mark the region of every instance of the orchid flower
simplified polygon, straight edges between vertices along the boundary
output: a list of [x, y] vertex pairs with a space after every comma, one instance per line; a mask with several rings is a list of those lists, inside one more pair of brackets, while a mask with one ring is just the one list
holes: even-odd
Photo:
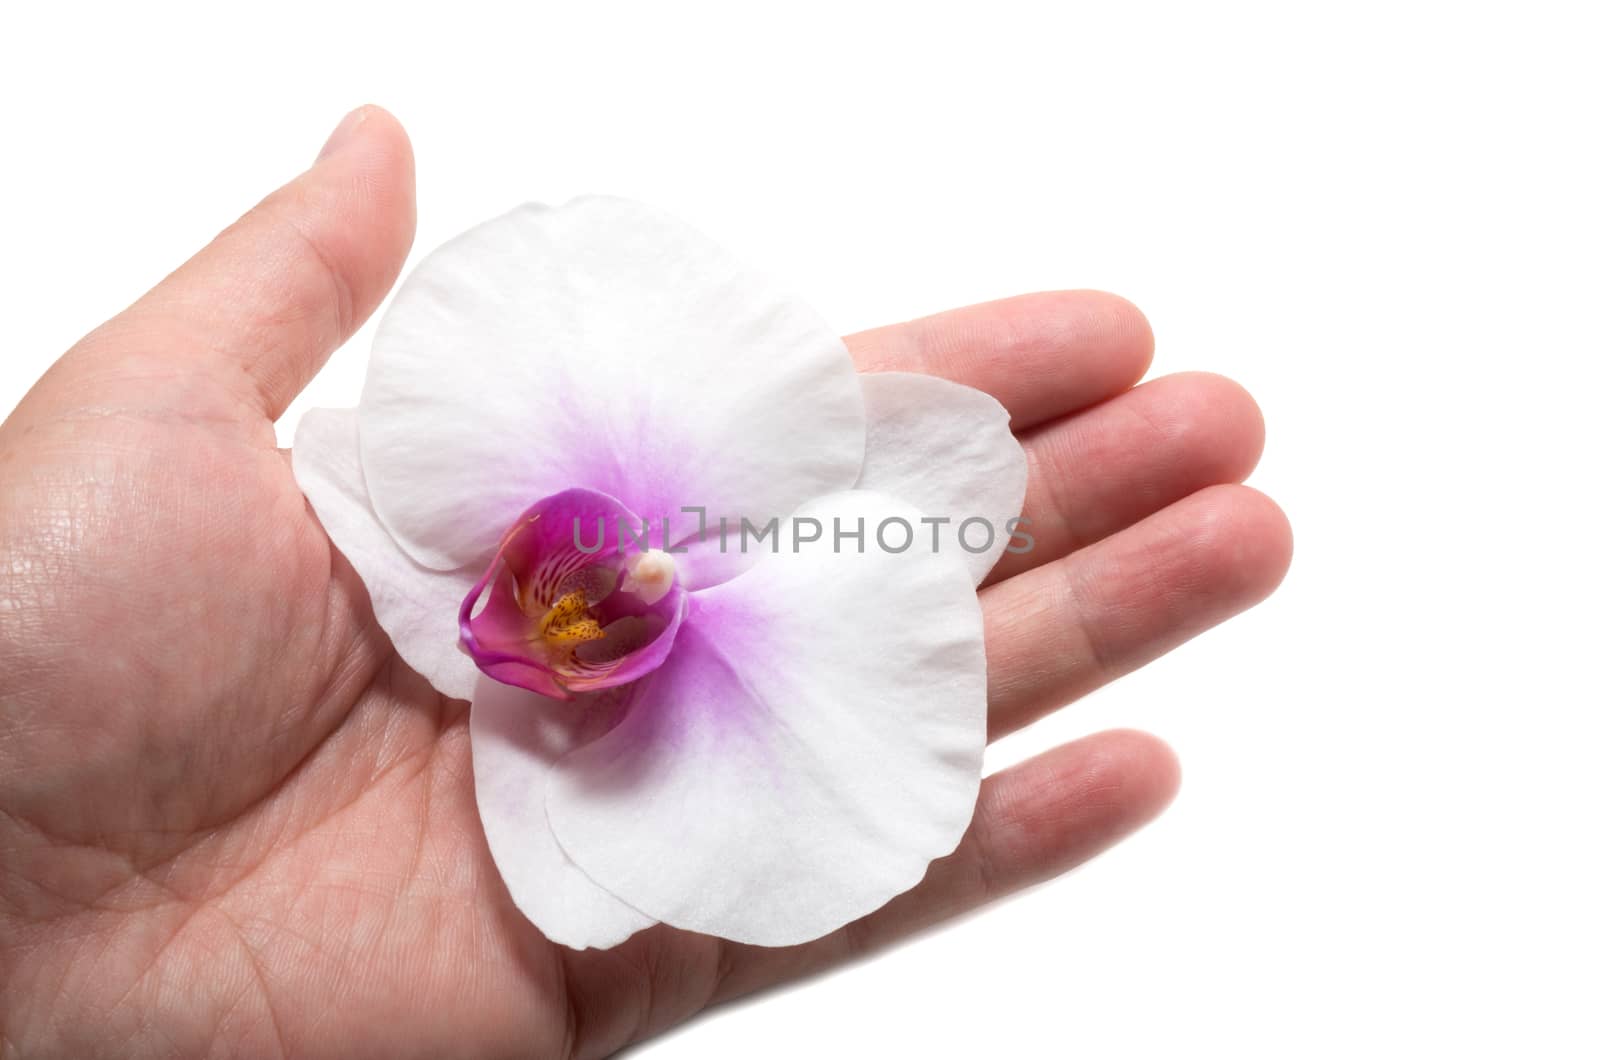
[[476, 796], [491, 854], [517, 906], [552, 940], [573, 947], [612, 946], [654, 922], [759, 945], [793, 945], [839, 928], [913, 886], [963, 835], [974, 808], [985, 741], [986, 675], [977, 585], [1013, 538], [1027, 471], [1004, 409], [986, 394], [938, 378], [902, 373], [858, 375], [843, 344], [816, 314], [671, 217], [622, 199], [584, 198], [556, 208], [527, 205], [465, 233], [424, 259], [399, 291], [377, 331], [358, 409], [308, 411], [294, 439], [295, 476], [331, 538], [368, 587], [374, 614], [402, 658], [444, 695], [468, 700]]

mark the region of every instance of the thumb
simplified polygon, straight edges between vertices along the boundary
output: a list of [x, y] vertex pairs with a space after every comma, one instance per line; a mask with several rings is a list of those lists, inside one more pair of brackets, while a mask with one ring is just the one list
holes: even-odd
[[199, 375], [269, 419], [275, 419], [328, 358], [371, 314], [399, 275], [415, 231], [414, 165], [409, 141], [395, 117], [375, 106], [363, 106], [344, 117], [311, 168], [261, 202], [134, 305], [81, 342], [57, 367], [70, 373], [120, 362], [139, 378]]

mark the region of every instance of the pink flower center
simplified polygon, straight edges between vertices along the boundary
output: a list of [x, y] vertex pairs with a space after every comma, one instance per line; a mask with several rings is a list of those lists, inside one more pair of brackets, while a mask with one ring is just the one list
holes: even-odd
[[633, 540], [619, 528], [640, 526], [627, 509], [609, 496], [586, 490], [569, 490], [537, 502], [511, 525], [483, 576], [463, 602], [460, 613], [462, 647], [491, 678], [558, 698], [628, 683], [655, 669], [670, 650], [685, 600], [671, 555]]

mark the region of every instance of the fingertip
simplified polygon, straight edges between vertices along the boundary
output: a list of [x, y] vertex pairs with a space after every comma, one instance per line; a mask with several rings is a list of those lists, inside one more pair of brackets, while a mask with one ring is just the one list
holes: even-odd
[[1010, 411], [1014, 429], [1021, 430], [1100, 402], [1129, 388], [1143, 376], [1153, 358], [1154, 340], [1147, 317], [1129, 301], [1119, 296], [1095, 290], [1063, 290], [1030, 293], [961, 308], [851, 336], [846, 341], [862, 371], [913, 371], [940, 376], [990, 393]]
[[1171, 804], [1181, 787], [1182, 771], [1180, 760], [1170, 745], [1153, 734], [1135, 729], [1112, 729], [1088, 738], [1096, 755], [1103, 760], [1103, 770], [1108, 776], [1117, 778], [1130, 831], [1152, 820]]
[[1170, 392], [1168, 420], [1181, 445], [1192, 441], [1194, 453], [1208, 462], [1204, 470], [1212, 482], [1238, 482], [1247, 477], [1259, 461], [1265, 446], [1265, 421], [1259, 405], [1243, 386], [1228, 377], [1213, 373], [1195, 371], [1165, 376], [1144, 385], [1139, 389], [1162, 387]]
[[972, 308], [974, 324], [988, 334], [988, 350], [984, 360], [989, 373], [1012, 373], [1020, 382], [1014, 385], [994, 378], [985, 385], [1005, 392], [1015, 428], [1024, 429], [1101, 402], [1134, 387], [1150, 368], [1154, 354], [1154, 334], [1147, 317], [1134, 303], [1121, 296], [1092, 288], [1035, 292]]
[[399, 147], [409, 159], [410, 153], [409, 140], [397, 118], [381, 106], [369, 103], [357, 107], [345, 114], [325, 141], [313, 165], [323, 162], [350, 147], [366, 142], [386, 142], [390, 147]]
[[355, 320], [350, 322], [351, 329], [369, 314], [395, 281], [414, 240], [416, 220], [414, 153], [404, 126], [388, 111], [374, 104], [366, 104], [347, 113], [329, 137], [310, 170], [267, 200], [281, 198], [310, 222], [322, 222], [308, 231], [329, 256], [333, 267], [351, 280]]
[[1100, 345], [1105, 362], [1104, 386], [1116, 388], [1112, 393], [1129, 388], [1142, 379], [1153, 363], [1155, 346], [1154, 331], [1146, 314], [1130, 300], [1114, 293], [1093, 289], [1056, 292], [1052, 296], [1064, 301], [1064, 311], [1076, 317], [1080, 326], [1095, 328], [1103, 338]]
[[1292, 527], [1286, 515], [1278, 504], [1260, 490], [1244, 485], [1217, 487], [1227, 502], [1210, 525], [1212, 547], [1222, 552], [1230, 559], [1240, 597], [1254, 604], [1266, 598], [1281, 584], [1290, 566], [1294, 548]]
[[1094, 734], [1054, 748], [990, 779], [986, 788], [986, 845], [1000, 877], [1008, 879], [1005, 890], [1055, 876], [1105, 850], [1154, 819], [1174, 799], [1182, 776], [1176, 755], [1166, 743], [1140, 730], [1118, 729]]
[[1049, 778], [1042, 790], [1047, 800], [1073, 810], [1075, 831], [1083, 829], [1088, 821], [1097, 821], [1113, 837], [1128, 833], [1154, 818], [1175, 797], [1181, 776], [1177, 756], [1165, 742], [1148, 733], [1133, 729], [1114, 729], [1093, 734], [1060, 746], [1040, 757]]

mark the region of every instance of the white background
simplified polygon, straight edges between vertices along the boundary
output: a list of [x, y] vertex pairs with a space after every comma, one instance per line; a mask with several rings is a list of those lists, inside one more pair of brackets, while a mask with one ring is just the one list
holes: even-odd
[[[516, 202], [607, 190], [665, 204], [809, 297], [842, 332], [1028, 289], [1097, 285], [1142, 304], [1158, 332], [1156, 371], [1216, 369], [1250, 386], [1268, 415], [1268, 453], [1253, 481], [1279, 499], [1297, 528], [1297, 561], [1279, 595], [1242, 619], [996, 747], [991, 769], [1102, 726], [1139, 725], [1167, 737], [1186, 761], [1186, 788], [1167, 817], [1086, 869], [847, 972], [728, 1009], [640, 1051], [652, 1057], [871, 1055], [1247, 1056], [1592, 1055], [1600, 1047], [1597, 828], [1595, 425], [1600, 277], [1597, 38], [1581, 7], [1360, 5], [825, 6], [434, 5], [420, 10], [276, 2], [157, 11], [141, 4], [91, 11], [33, 4], [8, 11], [0, 47], [4, 322], [0, 412], [76, 337], [133, 298], [274, 185], [305, 166], [346, 108], [379, 101], [406, 122], [417, 148], [423, 249]], [[342, 352], [297, 407], [355, 402], [367, 334]]]

